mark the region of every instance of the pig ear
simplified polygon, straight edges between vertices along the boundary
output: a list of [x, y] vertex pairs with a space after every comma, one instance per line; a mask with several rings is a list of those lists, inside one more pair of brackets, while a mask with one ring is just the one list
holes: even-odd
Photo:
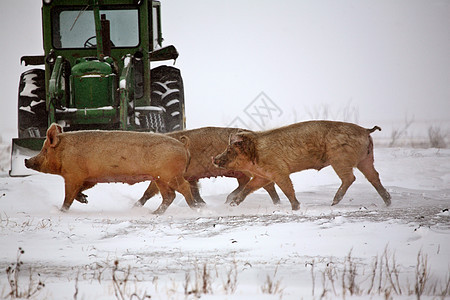
[[230, 133], [229, 142], [230, 145], [235, 143], [242, 142], [243, 140], [242, 136], [241, 136], [237, 134], [231, 134]]
[[254, 164], [256, 164], [258, 161], [258, 155], [257, 153], [255, 141], [253, 137], [249, 135], [245, 135], [242, 144], [243, 142], [243, 146], [244, 152], [252, 162]]
[[62, 133], [62, 128], [61, 126], [53, 123], [47, 131], [47, 139], [50, 145], [50, 147], [57, 147], [55, 146], [59, 143], [59, 139], [58, 134], [61, 133]]
[[232, 144], [236, 145], [239, 148], [240, 152], [247, 156], [250, 161], [254, 164], [257, 163], [258, 159], [255, 142], [252, 136], [248, 134], [243, 134], [239, 135], [235, 135]]

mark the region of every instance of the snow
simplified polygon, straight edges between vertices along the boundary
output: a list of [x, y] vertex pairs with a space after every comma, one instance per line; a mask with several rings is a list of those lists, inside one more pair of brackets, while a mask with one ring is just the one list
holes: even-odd
[[100, 78], [104, 76], [101, 74], [89, 74], [81, 76], [81, 78]]
[[177, 104], [180, 102], [178, 99], [175, 99], [167, 102], [166, 107], [168, 107], [172, 105]]
[[162, 113], [166, 111], [165, 108], [158, 106], [139, 106], [134, 108], [136, 109], [134, 110], [141, 111], [149, 111], [160, 112]]
[[35, 101], [34, 100], [30, 103], [30, 107], [32, 107], [38, 105], [42, 103], [45, 103], [45, 100]]
[[25, 75], [24, 76], [24, 81], [28, 82], [27, 83], [25, 86], [24, 90], [21, 91], [20, 96], [35, 97], [36, 97], [36, 95], [32, 93], [38, 88], [34, 82], [34, 77], [38, 77], [37, 76], [36, 74], [27, 74]]
[[128, 67], [128, 66], [131, 61], [131, 57], [132, 56], [128, 55], [124, 57], [124, 68]]
[[[22, 291], [27, 289], [31, 270], [34, 287], [40, 279], [46, 285], [36, 294], [35, 299], [74, 299], [76, 291], [78, 299], [116, 299], [112, 275], [128, 300], [134, 292], [140, 297], [147, 295], [155, 299], [281, 299], [320, 299], [325, 290], [324, 299], [385, 299], [385, 292], [395, 299], [412, 299], [417, 276], [424, 260], [429, 273], [423, 299], [439, 299], [450, 276], [450, 149], [375, 148], [375, 165], [385, 186], [392, 195], [392, 206], [385, 207], [381, 198], [361, 174], [355, 171], [357, 179], [338, 206], [330, 206], [334, 194], [339, 186], [339, 180], [330, 167], [319, 171], [306, 171], [291, 175], [301, 207], [300, 211], [292, 213], [288, 200], [279, 190], [282, 205], [274, 206], [264, 190], [257, 191], [236, 208], [225, 205], [226, 196], [237, 184], [235, 179], [215, 178], [201, 180], [201, 193], [208, 206], [200, 211], [191, 210], [180, 194], [162, 217], [151, 214], [161, 202], [160, 195], [149, 201], [144, 207], [132, 207], [149, 183], [141, 183], [130, 186], [123, 184], [100, 184], [86, 192], [89, 201], [87, 205], [75, 202], [66, 214], [59, 211], [64, 195], [64, 182], [60, 176], [41, 174], [24, 177], [9, 177], [4, 166], [0, 167], [0, 267], [4, 270], [16, 261], [19, 247], [24, 249], [18, 285]], [[0, 272], [0, 299], [10, 291], [6, 273]], [[349, 287], [353, 267], [355, 271], [353, 296]], [[374, 287], [367, 296], [375, 269]], [[392, 275], [397, 294], [392, 287], [388, 274]], [[396, 286], [395, 273], [400, 281]]]
[[18, 109], [31, 113], [31, 114], [35, 114], [36, 113], [32, 111], [30, 106], [22, 106]]
[[73, 108], [68, 108], [64, 107], [63, 109], [57, 109], [57, 112], [64, 113], [75, 113], [78, 111], [86, 111], [84, 112], [91, 110], [103, 110], [107, 111], [110, 110], [114, 110], [114, 107], [112, 106], [102, 106], [104, 107], [90, 108], [85, 108], [81, 109]]
[[126, 89], [126, 83], [127, 83], [126, 79], [121, 79], [119, 84], [119, 88], [122, 89]]

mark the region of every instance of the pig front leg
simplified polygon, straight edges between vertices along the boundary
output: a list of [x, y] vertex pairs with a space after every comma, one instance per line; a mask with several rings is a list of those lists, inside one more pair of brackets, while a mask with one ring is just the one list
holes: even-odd
[[270, 196], [272, 200], [274, 205], [276, 205], [280, 204], [280, 199], [278, 193], [276, 192], [275, 185], [272, 181], [271, 183], [270, 183], [263, 187], [268, 193]]
[[293, 187], [292, 181], [290, 180], [289, 175], [285, 176], [281, 176], [275, 180], [275, 182], [280, 188], [287, 197], [291, 204], [292, 210], [299, 210], [300, 208], [300, 204], [295, 195], [295, 191]]
[[[227, 199], [225, 203], [228, 204], [232, 202], [233, 200], [251, 179], [247, 176], [243, 176], [238, 178], [237, 178], [239, 185], [234, 191], [227, 196]], [[270, 196], [274, 205], [276, 205], [280, 204], [280, 199], [278, 194], [275, 189], [274, 183], [271, 182], [263, 187], [268, 193]]]
[[81, 183], [80, 183], [65, 179], [65, 196], [63, 204], [60, 210], [64, 212], [66, 212], [70, 207], [75, 199], [81, 191], [82, 185]]
[[270, 183], [270, 180], [262, 177], [254, 176], [247, 184], [233, 199], [230, 204], [232, 206], [236, 206], [240, 204], [248, 195], [260, 188], [265, 186]]
[[250, 180], [251, 179], [247, 176], [242, 176], [237, 178], [238, 183], [238, 187], [229, 194], [225, 203], [228, 204], [232, 202], [233, 200], [238, 194], [246, 185]]

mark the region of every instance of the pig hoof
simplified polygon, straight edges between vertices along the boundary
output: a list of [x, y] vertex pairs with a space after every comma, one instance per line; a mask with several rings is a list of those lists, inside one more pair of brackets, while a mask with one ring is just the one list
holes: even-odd
[[194, 200], [193, 207], [202, 207], [206, 206], [206, 201], [205, 203], [202, 199], [201, 201], [199, 200], [195, 201]]
[[333, 201], [331, 205], [332, 206], [338, 205], [337, 204], [341, 201]]
[[139, 201], [138, 201], [132, 206], [135, 207], [143, 207], [143, 204]]
[[161, 215], [166, 211], [167, 207], [168, 206], [161, 206], [152, 213], [155, 215]]
[[390, 206], [391, 204], [391, 197], [388, 192], [386, 192], [387, 196], [386, 194], [384, 198], [383, 196], [384, 203], [385, 201], [386, 206]]
[[228, 194], [225, 204], [229, 204], [234, 201], [233, 200], [233, 199], [235, 195], [234, 194], [230, 194], [229, 196]]
[[239, 205], [240, 204], [235, 201], [231, 201], [230, 204], [230, 206], [234, 207]]
[[295, 211], [300, 209], [300, 204], [298, 203], [293, 205], [292, 206], [292, 210]]
[[85, 204], [89, 203], [88, 202], [87, 198], [88, 196], [80, 192], [75, 199], [79, 202]]
[[199, 209], [205, 207], [206, 207], [206, 203], [197, 202], [193, 204], [192, 207], [194, 209]]

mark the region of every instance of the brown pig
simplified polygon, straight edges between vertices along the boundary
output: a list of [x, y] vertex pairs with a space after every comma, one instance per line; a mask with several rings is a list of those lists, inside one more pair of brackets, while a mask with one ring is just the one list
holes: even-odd
[[378, 172], [374, 169], [373, 143], [370, 133], [381, 129], [376, 126], [371, 129], [366, 129], [354, 124], [341, 122], [327, 121], [309, 121], [261, 132], [243, 132], [231, 136], [229, 144], [224, 152], [214, 158], [214, 162], [217, 166], [235, 170], [241, 170], [251, 172], [255, 177], [233, 198], [231, 205], [239, 205], [248, 194], [272, 181], [278, 185], [290, 201], [293, 210], [299, 209], [300, 205], [296, 198], [294, 189], [288, 174], [308, 169], [320, 170], [330, 164], [343, 182], [335, 195], [332, 205], [338, 204], [342, 199], [350, 185], [354, 182], [353, 168], [358, 168], [375, 188], [388, 207], [391, 203], [391, 196], [382, 185], [380, 181]]
[[80, 202], [87, 203], [86, 196], [81, 192], [92, 187], [97, 183], [108, 182], [120, 182], [132, 184], [142, 181], [152, 180], [156, 183], [164, 200], [155, 213], [163, 213], [175, 198], [175, 191], [181, 192], [191, 208], [197, 206], [192, 197], [189, 184], [183, 177], [189, 158], [189, 154], [182, 142], [161, 134], [118, 131], [83, 131], [62, 133], [62, 127], [53, 123], [47, 131], [47, 136], [41, 151], [38, 155], [25, 161], [26, 167], [45, 173], [56, 174], [62, 176], [65, 182], [65, 198], [61, 210], [67, 211], [75, 199]]
[[[210, 127], [174, 132], [165, 134], [179, 140], [183, 137], [187, 137], [189, 141], [188, 147], [191, 157], [189, 165], [184, 176], [186, 180], [190, 183], [191, 191], [196, 202], [200, 204], [205, 204], [199, 193], [198, 180], [202, 178], [217, 177], [222, 176], [236, 178], [239, 185], [227, 198], [227, 203], [231, 201], [235, 195], [241, 191], [246, 184], [250, 181], [251, 175], [247, 172], [228, 170], [216, 167], [211, 160], [212, 157], [220, 153], [227, 147], [229, 136], [243, 130], [234, 128]], [[136, 205], [141, 207], [149, 199], [159, 192], [155, 182], [152, 182]], [[271, 197], [274, 204], [278, 204], [280, 200], [273, 183], [271, 182], [264, 187]]]

